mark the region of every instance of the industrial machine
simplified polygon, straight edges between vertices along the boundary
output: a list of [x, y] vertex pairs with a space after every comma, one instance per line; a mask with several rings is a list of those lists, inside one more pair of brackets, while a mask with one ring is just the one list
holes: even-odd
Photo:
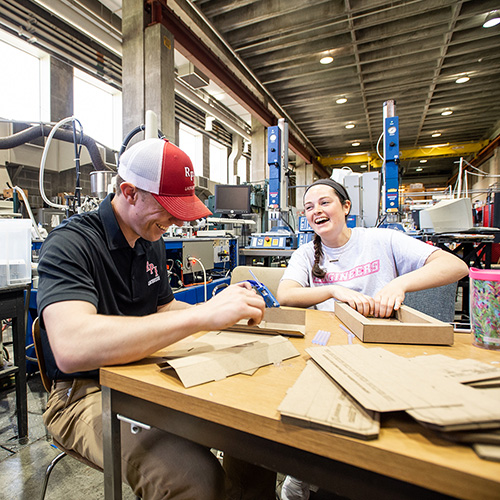
[[238, 264], [238, 243], [236, 238], [220, 237], [213, 238], [205, 237], [173, 237], [163, 236], [167, 257], [167, 267], [171, 286], [177, 299], [193, 304], [206, 300], [205, 295], [209, 298], [214, 288], [220, 283], [229, 283], [229, 272]]
[[398, 222], [399, 204], [399, 166], [400, 162], [399, 145], [399, 121], [398, 116], [395, 116], [395, 100], [389, 100], [384, 103], [383, 107], [384, 129], [383, 133], [384, 141], [384, 148], [383, 165], [384, 181], [383, 190], [384, 194], [382, 212], [387, 215], [386, 220], [387, 223], [393, 223]]
[[284, 119], [280, 119], [277, 126], [268, 127], [268, 136], [267, 161], [269, 168], [269, 178], [267, 204], [268, 220], [268, 231], [263, 233], [254, 233], [251, 237], [249, 248], [272, 249], [289, 249], [297, 247], [297, 235], [285, 218], [288, 214], [288, 190], [286, 173], [288, 166], [288, 125]]

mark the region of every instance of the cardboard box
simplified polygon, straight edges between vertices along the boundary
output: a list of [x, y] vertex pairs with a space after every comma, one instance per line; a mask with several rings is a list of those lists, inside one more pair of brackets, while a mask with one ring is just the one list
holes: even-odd
[[[3, 190], [3, 195], [4, 199], [9, 199], [13, 198], [13, 188], [6, 188], [4, 189]], [[28, 197], [28, 190], [23, 188], [22, 190], [26, 197]], [[22, 200], [21, 194], [17, 193], [19, 198]]]
[[365, 317], [345, 303], [335, 302], [335, 314], [361, 341], [375, 343], [419, 344], [432, 345], [453, 345], [454, 339], [453, 326], [404, 305], [395, 313], [394, 317], [386, 318]]
[[235, 331], [244, 333], [277, 335], [297, 337], [304, 337], [305, 333], [306, 309], [284, 308], [280, 307], [278, 308], [266, 308], [263, 319], [259, 325], [247, 326], [247, 320], [243, 320], [226, 329], [228, 331]]

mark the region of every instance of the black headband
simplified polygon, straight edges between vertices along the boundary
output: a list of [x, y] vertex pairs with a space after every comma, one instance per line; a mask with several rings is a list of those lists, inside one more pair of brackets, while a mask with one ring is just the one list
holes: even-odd
[[316, 185], [318, 185], [322, 184], [327, 185], [333, 188], [340, 196], [342, 199], [350, 201], [350, 198], [344, 186], [337, 182], [331, 179], [319, 179], [310, 185], [306, 190], [304, 194], [305, 195], [310, 188]]

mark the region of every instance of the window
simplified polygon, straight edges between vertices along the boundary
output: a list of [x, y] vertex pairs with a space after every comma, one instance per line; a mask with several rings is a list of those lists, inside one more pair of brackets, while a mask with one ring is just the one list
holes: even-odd
[[2, 78], [0, 78], [0, 117], [10, 120], [32, 122], [39, 122], [48, 118], [43, 116], [42, 109], [41, 80], [43, 53], [26, 42], [11, 38], [3, 33], [0, 42], [0, 66], [2, 70]]
[[203, 139], [202, 134], [196, 131], [190, 127], [180, 122], [179, 127], [179, 148], [183, 150], [190, 158], [193, 164], [194, 170], [196, 176], [203, 176]]
[[120, 149], [122, 142], [122, 99], [121, 92], [93, 77], [75, 68], [74, 71], [74, 116], [81, 122], [84, 134], [89, 136], [100, 143], [116, 150]]
[[224, 184], [228, 184], [228, 159], [227, 148], [214, 140], [210, 139], [210, 180], [220, 183]]

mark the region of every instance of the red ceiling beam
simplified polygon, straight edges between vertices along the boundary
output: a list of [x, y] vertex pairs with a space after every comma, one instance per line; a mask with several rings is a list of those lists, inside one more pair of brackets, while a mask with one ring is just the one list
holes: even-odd
[[[277, 125], [278, 120], [269, 110], [243, 83], [230, 69], [167, 5], [165, 0], [145, 0], [145, 5], [149, 8], [151, 15], [151, 24], [160, 23], [168, 29], [174, 37], [176, 46], [186, 55], [204, 72], [215, 81], [266, 127]], [[316, 158], [307, 147], [291, 132], [289, 138], [289, 147], [307, 162], [313, 164], [319, 175], [330, 176], [329, 172]]]

